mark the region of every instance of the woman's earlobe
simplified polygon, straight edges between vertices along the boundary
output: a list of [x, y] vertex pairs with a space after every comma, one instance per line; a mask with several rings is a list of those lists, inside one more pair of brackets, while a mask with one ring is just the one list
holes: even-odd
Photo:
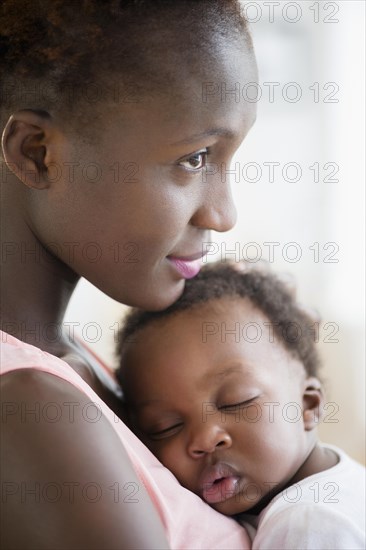
[[324, 402], [324, 395], [321, 383], [317, 378], [311, 377], [306, 380], [303, 395], [303, 416], [304, 428], [306, 431], [310, 431], [317, 427], [322, 417], [322, 413]]
[[47, 167], [45, 163], [46, 150], [45, 141], [45, 127], [48, 123], [49, 117], [42, 115], [35, 111], [23, 110], [12, 115], [9, 119], [5, 127], [2, 138], [2, 151], [4, 160], [9, 170], [15, 174], [24, 184], [33, 189], [46, 189], [50, 186], [47, 177]]

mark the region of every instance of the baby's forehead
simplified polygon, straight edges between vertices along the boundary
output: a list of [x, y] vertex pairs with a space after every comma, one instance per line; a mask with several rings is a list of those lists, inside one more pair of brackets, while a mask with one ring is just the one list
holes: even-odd
[[256, 329], [263, 332], [263, 328], [271, 326], [271, 322], [264, 312], [247, 297], [242, 297], [235, 295], [229, 295], [195, 302], [191, 304], [185, 304], [181, 307], [175, 304], [168, 310], [150, 314], [145, 318], [138, 319], [135, 328], [135, 334], [128, 340], [143, 344], [150, 334], [153, 339], [158, 332], [164, 334], [171, 333], [182, 334], [186, 331], [203, 336], [203, 343], [207, 342], [205, 336], [218, 334], [216, 327], [230, 335], [230, 323], [233, 327], [231, 333], [235, 335], [235, 331], [250, 331]]
[[[245, 344], [247, 349], [251, 349], [254, 355], [264, 351], [270, 355], [281, 353], [286, 364], [296, 357], [286, 345], [283, 336], [283, 331], [279, 330], [278, 323], [271, 320], [265, 312], [247, 296], [229, 295], [218, 298], [213, 298], [178, 311], [164, 317], [156, 323], [156, 328], [166, 334], [175, 332], [177, 338], [185, 332], [200, 339], [204, 349], [208, 349], [210, 345], [228, 344], [234, 356], [241, 344]], [[298, 327], [290, 322], [286, 330], [288, 336], [292, 330], [296, 339]]]
[[[191, 305], [177, 310], [172, 314], [172, 318], [176, 316], [179, 321], [180, 318], [186, 322], [191, 320], [195, 320], [204, 322], [207, 319], [215, 317], [219, 320], [222, 319], [226, 321], [232, 319], [234, 321], [242, 320], [262, 322], [269, 322], [269, 319], [264, 311], [247, 296], [244, 297], [237, 294], [218, 296], [199, 301]], [[167, 322], [166, 326], [168, 326], [168, 316], [166, 316]]]
[[283, 346], [283, 341], [276, 330], [276, 323], [272, 323], [268, 316], [249, 298], [234, 295], [210, 299], [177, 309], [172, 312], [162, 312], [149, 318], [146, 323], [136, 329], [137, 347], [161, 341], [179, 343], [184, 340], [187, 346], [201, 344], [201, 350], [210, 351], [210, 346], [222, 344], [228, 344], [234, 355], [238, 352], [239, 345], [244, 343], [251, 347], [253, 352], [266, 348], [269, 353], [274, 350], [270, 348], [280, 348], [285, 357], [291, 356], [290, 350]]

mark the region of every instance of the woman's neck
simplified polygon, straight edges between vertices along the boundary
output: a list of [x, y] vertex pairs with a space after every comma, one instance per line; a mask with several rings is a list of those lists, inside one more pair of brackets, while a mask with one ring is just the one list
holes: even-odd
[[23, 204], [23, 192], [18, 181], [10, 176], [9, 182], [1, 182], [1, 250], [2, 258], [0, 288], [1, 305], [0, 310], [0, 328], [20, 340], [58, 357], [67, 362], [107, 404], [121, 419], [125, 415], [123, 405], [118, 393], [105, 386], [97, 372], [94, 362], [90, 361], [81, 345], [70, 335], [70, 331], [62, 322], [70, 298], [80, 277], [66, 265], [50, 253], [39, 240], [30, 227]]
[[1, 250], [2, 254], [1, 277], [1, 329], [6, 332], [25, 342], [56, 355], [61, 356], [67, 348], [67, 340], [62, 329], [62, 322], [68, 302], [79, 278], [76, 274], [47, 250], [41, 243], [28, 225], [22, 204], [22, 198], [21, 193], [11, 193], [3, 183], [1, 190], [2, 194], [1, 209]]

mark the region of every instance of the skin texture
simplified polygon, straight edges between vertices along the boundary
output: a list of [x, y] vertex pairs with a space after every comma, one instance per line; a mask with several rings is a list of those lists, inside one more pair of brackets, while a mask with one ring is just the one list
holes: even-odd
[[[187, 79], [178, 101], [176, 96], [146, 98], [136, 105], [132, 104], [118, 112], [113, 107], [104, 111], [101, 120], [104, 130], [95, 144], [74, 136], [65, 135], [53, 119], [45, 119], [28, 112], [20, 112], [9, 122], [3, 140], [5, 158], [11, 166], [25, 166], [16, 173], [30, 189], [23, 188], [27, 221], [34, 235], [46, 246], [51, 243], [51, 251], [74, 271], [84, 276], [118, 301], [151, 309], [160, 309], [167, 306], [181, 294], [184, 282], [174, 271], [165, 258], [169, 255], [187, 256], [202, 252], [202, 243], [209, 240], [209, 230], [226, 231], [234, 225], [236, 216], [230, 193], [228, 178], [222, 183], [220, 173], [203, 178], [203, 167], [193, 170], [195, 164], [205, 164], [205, 155], [197, 156], [198, 152], [210, 148], [207, 162], [228, 164], [233, 154], [254, 122], [255, 105], [243, 101], [237, 104], [233, 98], [222, 101], [220, 93], [205, 104], [202, 100], [202, 82], [211, 76], [202, 74], [200, 79]], [[232, 137], [214, 135], [194, 140], [195, 135], [218, 128], [233, 133]], [[93, 184], [85, 178], [85, 170], [92, 162], [97, 166], [97, 180]], [[254, 67], [249, 75], [247, 65], [228, 68], [240, 70], [239, 80], [254, 78]], [[90, 242], [103, 251], [99, 260], [94, 248], [89, 254], [84, 250]], [[37, 164], [43, 171], [37, 181], [25, 173], [35, 170]], [[222, 55], [226, 64], [235, 53], [231, 49]], [[26, 157], [18, 154], [20, 140], [27, 153]], [[222, 71], [222, 81], [228, 81], [229, 70]], [[67, 242], [76, 243], [72, 254]], [[116, 242], [121, 246], [119, 255], [115, 253]], [[96, 173], [91, 165], [89, 174], [93, 178]], [[73, 170], [64, 163], [76, 163]], [[185, 159], [196, 154], [192, 163]], [[175, 145], [184, 140], [185, 144]]]
[[[219, 171], [206, 177], [203, 166], [205, 162], [228, 165], [232, 156], [254, 122], [256, 105], [244, 101], [237, 103], [231, 95], [224, 100], [219, 93], [206, 103], [202, 101], [202, 84], [213, 75], [202, 72], [199, 77], [186, 78], [178, 94], [148, 97], [137, 104], [116, 110], [115, 106], [97, 105], [104, 131], [87, 139], [66, 132], [58, 118], [43, 117], [32, 111], [18, 111], [8, 122], [3, 137], [3, 156], [18, 177], [8, 173], [3, 185], [4, 209], [4, 240], [11, 243], [24, 243], [24, 249], [37, 249], [40, 259], [28, 255], [22, 258], [20, 249], [9, 249], [3, 271], [4, 283], [13, 289], [26, 288], [20, 297], [18, 290], [4, 296], [3, 321], [19, 323], [25, 309], [34, 321], [60, 323], [70, 295], [79, 277], [83, 276], [116, 300], [148, 309], [162, 309], [178, 298], [184, 288], [184, 280], [167, 259], [169, 255], [188, 256], [202, 253], [202, 243], [210, 240], [210, 230], [227, 231], [235, 224], [236, 214], [230, 191], [229, 178], [222, 179]], [[256, 78], [256, 68], [251, 55], [245, 62], [232, 47], [222, 52], [216, 68], [218, 80], [231, 83], [233, 70], [237, 79], [246, 82]], [[96, 164], [100, 179], [93, 184], [83, 177], [83, 168]], [[192, 136], [219, 128], [232, 135], [212, 135], [196, 139]], [[119, 177], [112, 168], [119, 166]], [[27, 274], [21, 269], [26, 261]], [[198, 153], [209, 149], [208, 155]], [[75, 163], [74, 168], [65, 163]]]
[[[318, 422], [323, 399], [320, 382], [315, 378], [308, 378], [300, 361], [292, 358], [278, 340], [270, 341], [267, 318], [247, 300], [220, 299], [176, 314], [167, 319], [155, 321], [135, 334], [133, 343], [128, 344], [122, 360], [122, 378], [133, 425], [139, 435], [156, 456], [173, 472], [181, 484], [207, 500], [204, 490], [205, 474], [214, 466], [233, 469], [232, 475], [239, 478], [236, 493], [232, 495], [226, 487], [222, 489], [222, 500], [211, 505], [228, 516], [248, 511], [258, 513], [276, 493], [292, 483], [334, 464], [334, 456], [328, 456], [317, 446], [315, 428]], [[258, 323], [262, 336], [254, 343], [255, 334], [249, 332], [236, 343], [234, 335], [228, 332], [234, 328], [234, 323], [239, 323], [241, 334], [247, 323]], [[211, 336], [205, 336], [205, 323], [210, 323]], [[218, 327], [217, 333], [212, 336], [212, 326]], [[287, 404], [296, 403], [296, 408]]]
[[[50, 403], [55, 403], [62, 413], [58, 422], [50, 422], [45, 414], [24, 414], [21, 421], [22, 413], [6, 415], [1, 431], [1, 470], [4, 493], [1, 514], [1, 547], [22, 550], [43, 550], [58, 549], [69, 550], [134, 549], [149, 548], [164, 549], [168, 547], [157, 513], [135, 473], [117, 435], [107, 420], [101, 415], [99, 422], [89, 422], [81, 412], [86, 407], [94, 414], [89, 398], [67, 382], [49, 374], [28, 369], [24, 369], [0, 377], [1, 393], [5, 403], [21, 403], [25, 411], [46, 411]], [[125, 487], [127, 483], [135, 490], [137, 503], [125, 503], [124, 495], [114, 499], [111, 487]], [[72, 422], [65, 408], [65, 401], [76, 404]], [[90, 485], [99, 488], [100, 499], [92, 491], [85, 497], [82, 490]], [[143, 524], [144, 530], [134, 528]]]
[[[252, 81], [256, 79], [256, 69], [252, 54], [232, 46], [212, 61], [208, 75], [203, 64], [199, 72], [189, 73], [174, 92], [148, 96], [136, 105], [93, 103], [90, 126], [65, 120], [60, 112], [51, 110], [47, 113], [29, 109], [26, 102], [9, 115], [2, 137], [1, 210], [3, 248], [1, 328], [16, 337], [66, 360], [114, 410], [120, 410], [116, 397], [106, 389], [80, 346], [60, 329], [67, 304], [81, 275], [118, 301], [153, 309], [163, 308], [178, 298], [185, 282], [167, 259], [168, 254], [190, 255], [200, 251], [202, 242], [207, 241], [211, 230], [226, 231], [235, 223], [235, 213], [228, 183], [222, 183], [220, 174], [204, 179], [201, 171], [191, 171], [204, 160], [197, 152], [210, 147], [210, 162], [228, 162], [254, 122], [256, 105], [222, 99], [220, 95], [204, 104], [201, 95], [202, 82], [215, 78], [220, 82]], [[29, 499], [20, 507], [9, 500], [3, 508], [2, 536], [8, 548], [34, 549], [63, 548], [166, 548], [167, 544], [160, 522], [142, 486], [139, 503], [133, 508], [121, 502], [118, 507], [104, 503], [91, 509], [80, 496], [72, 508], [67, 501], [43, 507]], [[31, 486], [38, 480], [51, 480], [62, 485], [66, 478], [80, 484], [85, 480], [85, 464], [88, 464], [88, 479], [103, 486], [112, 479], [120, 484], [139, 483], [127, 456], [111, 428], [100, 421], [93, 429], [80, 419], [73, 424], [60, 422], [47, 426], [34, 422], [23, 424], [14, 418], [2, 427], [2, 460], [6, 465], [5, 480], [23, 480]], [[85, 396], [64, 382], [39, 373], [15, 373], [1, 377], [1, 392], [3, 400], [19, 403], [31, 408], [36, 400], [61, 404], [66, 400], [83, 403]], [[231, 132], [231, 138], [213, 135], [196, 140], [193, 136], [219, 127]], [[82, 172], [93, 164], [100, 176], [94, 182]], [[82, 135], [74, 129], [82, 126]], [[54, 449], [53, 456], [44, 449]]]

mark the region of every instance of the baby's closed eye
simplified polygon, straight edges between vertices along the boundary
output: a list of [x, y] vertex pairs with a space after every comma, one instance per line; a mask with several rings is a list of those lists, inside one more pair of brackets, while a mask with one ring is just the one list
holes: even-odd
[[178, 433], [181, 429], [183, 425], [183, 422], [179, 422], [172, 424], [162, 429], [152, 430], [147, 431], [149, 432], [145, 432], [147, 436], [151, 439], [156, 440], [167, 438], [172, 436]]

